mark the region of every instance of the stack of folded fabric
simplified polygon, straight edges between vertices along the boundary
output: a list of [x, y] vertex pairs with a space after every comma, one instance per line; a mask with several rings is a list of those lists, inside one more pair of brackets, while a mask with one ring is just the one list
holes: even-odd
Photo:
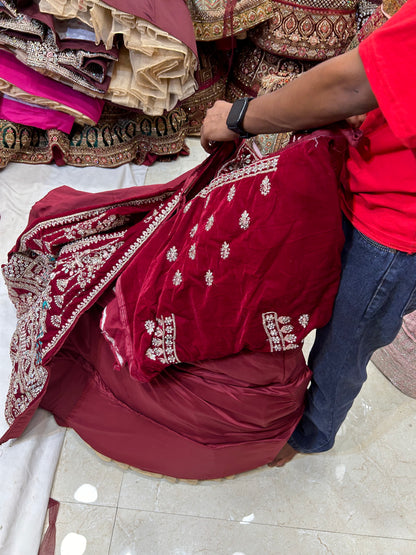
[[190, 14], [183, 0], [171, 0], [169, 12], [163, 9], [164, 0], [145, 1], [121, 0], [105, 2], [95, 1], [3, 0], [0, 6], [0, 168], [12, 161], [31, 163], [57, 163], [83, 166], [94, 165], [113, 167], [127, 162], [150, 163], [159, 156], [167, 157], [185, 151], [187, 119], [184, 109], [177, 104], [196, 90], [197, 51]]
[[[0, 169], [11, 161], [113, 167], [129, 162], [150, 164], [157, 158], [169, 159], [174, 155], [187, 153], [186, 136], [198, 136], [207, 110], [218, 99], [233, 101], [240, 97], [257, 95], [271, 77], [276, 78], [273, 87], [283, 84], [323, 60], [344, 52], [360, 27], [374, 10], [378, 0], [258, 0], [170, 0], [168, 10], [163, 0], [0, 0]], [[268, 139], [263, 144], [283, 146], [284, 142]]]

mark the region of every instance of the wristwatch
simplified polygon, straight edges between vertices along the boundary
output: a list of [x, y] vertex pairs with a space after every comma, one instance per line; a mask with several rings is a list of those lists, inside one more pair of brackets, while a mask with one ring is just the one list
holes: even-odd
[[235, 101], [232, 106], [226, 121], [227, 128], [236, 133], [242, 138], [248, 138], [253, 136], [253, 134], [246, 132], [243, 127], [243, 122], [249, 103], [253, 98], [249, 97], [245, 97]]

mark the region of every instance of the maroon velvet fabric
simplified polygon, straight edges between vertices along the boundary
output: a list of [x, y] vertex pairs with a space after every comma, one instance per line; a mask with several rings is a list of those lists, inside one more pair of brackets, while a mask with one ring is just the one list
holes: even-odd
[[270, 461], [290, 435], [302, 413], [303, 399], [309, 376], [300, 348], [306, 333], [329, 320], [339, 278], [342, 235], [337, 185], [346, 149], [344, 135], [326, 129], [303, 138], [277, 154], [263, 158], [247, 143], [225, 145], [199, 166], [170, 183], [88, 195], [65, 187], [53, 191], [33, 207], [27, 228], [19, 238], [3, 270], [10, 296], [18, 311], [18, 325], [10, 348], [14, 363], [5, 414], [10, 426], [2, 441], [20, 435], [39, 403], [54, 414], [60, 424], [73, 427], [94, 448], [113, 458], [145, 470], [186, 478], [215, 478], [244, 471]]
[[329, 319], [339, 278], [340, 251], [343, 243], [337, 192], [337, 169], [334, 164], [339, 155], [328, 136], [317, 135], [292, 144], [277, 155], [259, 159], [245, 143], [216, 173], [214, 179], [203, 189], [190, 189], [183, 207], [155, 233], [155, 241], [144, 246], [141, 256], [135, 258], [116, 283], [116, 298], [108, 307], [103, 327], [122, 359], [128, 363], [132, 375], [142, 382], [148, 381], [172, 363], [217, 359], [246, 350], [261, 352], [299, 348], [302, 340], [310, 330], [324, 325]]
[[99, 329], [100, 309], [97, 305], [82, 316], [64, 346], [48, 366], [51, 381], [40, 405], [54, 414], [59, 424], [73, 428], [86, 441], [97, 450], [110, 457], [144, 470], [189, 479], [208, 479], [222, 477], [254, 468], [269, 462], [288, 438], [302, 413], [304, 394], [311, 375], [300, 350], [282, 353], [243, 353], [217, 361], [203, 361], [195, 365], [181, 365], [170, 368], [149, 383], [141, 384], [131, 377], [127, 367], [115, 370], [116, 362], [108, 345]]

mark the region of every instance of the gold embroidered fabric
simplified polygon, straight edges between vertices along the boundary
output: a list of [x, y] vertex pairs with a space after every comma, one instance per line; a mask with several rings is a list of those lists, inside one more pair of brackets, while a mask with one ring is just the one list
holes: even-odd
[[107, 48], [112, 48], [116, 35], [122, 36], [125, 48], [121, 48], [119, 59], [114, 68], [110, 84], [104, 98], [121, 105], [139, 109], [150, 115], [162, 115], [164, 110], [172, 110], [179, 101], [190, 96], [196, 89], [194, 73], [197, 67], [197, 58], [190, 48], [176, 38], [149, 22], [111, 7], [100, 0], [87, 0], [80, 2], [76, 0], [41, 0], [39, 6], [41, 11], [52, 14], [60, 18], [77, 18], [93, 28], [98, 41], [102, 40]]
[[389, 17], [393, 16], [406, 2], [406, 0], [383, 0], [382, 5], [382, 11]]
[[320, 61], [334, 56], [344, 52], [356, 33], [356, 11], [358, 0], [336, 0], [332, 3], [328, 0], [305, 0], [291, 2], [275, 1], [275, 12], [272, 18], [249, 32], [249, 38], [260, 48], [274, 54], [299, 59]]
[[[280, 133], [261, 134], [247, 140], [255, 144], [262, 154], [264, 156], [277, 152], [289, 144], [295, 134], [292, 132], [284, 132]], [[258, 95], [259, 96], [273, 92], [296, 78], [298, 74], [286, 71], [281, 71], [274, 75], [268, 75], [263, 78]]]
[[216, 50], [215, 45], [206, 43], [198, 43], [199, 68], [194, 75], [198, 84], [198, 90], [180, 104], [188, 115], [188, 136], [199, 136], [201, 127], [208, 108], [212, 106], [216, 100], [224, 100], [225, 98], [227, 75], [227, 59], [224, 60], [224, 52]]
[[296, 75], [312, 67], [313, 63], [279, 56], [269, 53], [253, 45], [249, 39], [242, 42], [237, 51], [230, 76], [228, 80], [227, 87], [226, 98], [229, 102], [233, 102], [237, 99], [246, 96], [257, 96], [261, 86], [263, 79], [269, 75], [276, 75], [283, 71], [289, 73]]
[[387, 17], [383, 13], [380, 5], [376, 9], [364, 24], [352, 40], [348, 48], [350, 50], [357, 47], [359, 43], [367, 37], [374, 31], [382, 25], [387, 21]]
[[4, 79], [0, 77], [0, 92], [10, 96], [20, 101], [29, 103], [66, 113], [75, 118], [75, 123], [82, 125], [86, 124], [89, 125], [95, 125], [94, 121], [84, 114], [69, 106], [62, 104], [57, 101], [38, 96], [34, 96]]
[[350, 50], [358, 46], [360, 42], [361, 42], [377, 29], [380, 27], [406, 3], [406, 0], [388, 0], [376, 8], [360, 29], [349, 45], [349, 50]]
[[195, 36], [198, 41], [211, 41], [234, 35], [258, 25], [272, 16], [274, 9], [274, 2], [271, 0], [238, 0], [234, 2], [231, 0], [187, 0], [187, 4], [193, 21]]
[[367, 0], [359, 0], [356, 13], [357, 25], [357, 33], [362, 28], [369, 18], [380, 5], [380, 0], [375, 0], [374, 2]]
[[107, 71], [99, 64], [88, 65], [88, 61], [99, 58], [101, 62], [111, 63], [115, 58], [114, 52], [91, 52], [81, 49], [77, 50], [71, 49], [60, 50], [56, 42], [56, 37], [53, 31], [46, 25], [23, 14], [19, 14], [16, 18], [0, 13], [0, 44], [15, 54], [18, 59], [28, 66], [51, 77], [64, 82], [85, 93], [102, 95], [107, 87], [104, 83]]
[[158, 157], [166, 159], [182, 152], [189, 152], [185, 144], [187, 118], [183, 108], [177, 108], [162, 116], [149, 116], [137, 111], [132, 111], [106, 103], [100, 120], [96, 126], [81, 126], [75, 125], [69, 135], [57, 130], [43, 130], [10, 122], [5, 120], [0, 120], [0, 168], [4, 167], [10, 162], [19, 162], [33, 164], [43, 164], [55, 161], [60, 165], [71, 165], [81, 167], [92, 166], [112, 168], [131, 162], [139, 164], [152, 162]]

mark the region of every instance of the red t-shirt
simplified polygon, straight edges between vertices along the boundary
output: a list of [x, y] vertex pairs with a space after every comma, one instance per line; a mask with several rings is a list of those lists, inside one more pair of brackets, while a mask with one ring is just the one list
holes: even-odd
[[347, 165], [348, 177], [343, 184], [342, 204], [344, 212], [356, 228], [372, 239], [386, 246], [409, 253], [416, 253], [416, 0], [408, 0], [398, 13], [360, 44], [359, 51], [368, 79], [380, 107], [369, 113], [361, 128], [364, 134], [364, 139], [358, 148], [350, 147], [350, 155]]

